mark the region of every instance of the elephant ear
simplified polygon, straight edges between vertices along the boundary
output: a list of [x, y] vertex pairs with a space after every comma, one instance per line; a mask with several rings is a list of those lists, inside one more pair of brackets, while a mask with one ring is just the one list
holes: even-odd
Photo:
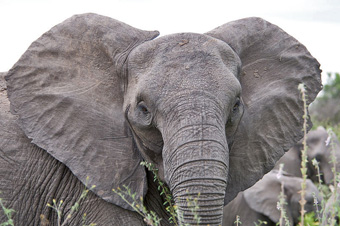
[[[251, 186], [273, 167], [275, 163], [290, 147], [301, 139], [303, 135], [302, 129], [303, 121], [303, 104], [298, 85], [304, 83], [308, 97], [307, 102], [311, 103], [322, 88], [319, 64], [310, 54], [302, 44], [278, 27], [260, 18], [247, 18], [225, 24], [207, 33], [209, 35], [225, 42], [239, 55], [242, 65], [239, 78], [242, 88], [242, 98], [244, 102], [244, 114], [236, 133], [234, 142], [230, 150], [230, 168], [225, 202], [227, 203], [235, 197], [238, 192]], [[308, 121], [309, 129], [312, 122]]]
[[[252, 187], [244, 191], [244, 197], [249, 207], [255, 211], [264, 215], [277, 224], [280, 220], [281, 212], [277, 207], [277, 203], [279, 202], [279, 197], [281, 190], [281, 184], [280, 180], [276, 178], [277, 171], [272, 171], [266, 175]], [[293, 218], [290, 211], [286, 209], [286, 214], [289, 221], [292, 226], [293, 222]]]
[[74, 16], [54, 27], [33, 43], [9, 72], [6, 77], [12, 113], [19, 115], [21, 127], [32, 142], [45, 150], [68, 167], [84, 184], [89, 176], [88, 186], [96, 185], [94, 192], [103, 199], [127, 209], [131, 208], [114, 193], [111, 189], [126, 185], [139, 196], [145, 195], [147, 190], [145, 170], [139, 165], [141, 158], [137, 152], [127, 125], [125, 119], [122, 106], [127, 78], [125, 65], [128, 55], [135, 46], [159, 36], [157, 31], [143, 31], [132, 27], [116, 20], [94, 14], [84, 14]]

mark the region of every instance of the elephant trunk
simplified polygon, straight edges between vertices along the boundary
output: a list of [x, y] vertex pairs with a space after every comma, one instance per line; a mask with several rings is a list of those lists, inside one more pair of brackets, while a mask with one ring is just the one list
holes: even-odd
[[[206, 178], [182, 179], [180, 180], [186, 180], [172, 189], [172, 191], [177, 208], [177, 212], [179, 217], [179, 222], [184, 225], [196, 225], [200, 224], [207, 225], [222, 225], [222, 219], [226, 185], [226, 181], [221, 179], [213, 178], [214, 173], [210, 176], [206, 175]], [[213, 172], [216, 170], [221, 172], [223, 167], [216, 167], [213, 162], [208, 163], [204, 162], [200, 163], [197, 163], [197, 166], [192, 166], [190, 170], [197, 171], [201, 168], [209, 169]]]
[[179, 222], [183, 225], [197, 225], [198, 223], [204, 225], [222, 225], [223, 208], [227, 181], [229, 158], [229, 152], [224, 130], [224, 126], [219, 126], [199, 124], [200, 125], [186, 126], [182, 127], [177, 134], [173, 134], [171, 140], [165, 143], [165, 149], [163, 153], [163, 158], [167, 167], [165, 170], [165, 178], [172, 192], [178, 210]]

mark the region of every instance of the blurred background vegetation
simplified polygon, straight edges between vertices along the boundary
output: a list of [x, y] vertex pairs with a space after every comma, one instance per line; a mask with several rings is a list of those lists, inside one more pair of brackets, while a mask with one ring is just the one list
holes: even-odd
[[311, 104], [309, 109], [310, 111], [311, 118], [314, 124], [313, 129], [315, 129], [319, 126], [323, 126], [326, 128], [331, 128], [337, 135], [340, 141], [340, 73], [328, 73], [328, 79], [324, 85], [322, 93], [318, 96], [316, 100]]

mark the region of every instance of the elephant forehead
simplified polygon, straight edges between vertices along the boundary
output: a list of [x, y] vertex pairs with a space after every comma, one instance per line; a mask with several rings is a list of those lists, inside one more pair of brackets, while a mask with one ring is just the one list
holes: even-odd
[[181, 71], [197, 69], [205, 69], [210, 65], [218, 66], [227, 65], [236, 74], [237, 70], [240, 65], [240, 60], [236, 54], [229, 45], [219, 40], [206, 35], [191, 33], [180, 33], [166, 36], [153, 40], [144, 43], [131, 52], [129, 59], [129, 69], [137, 74], [145, 74], [150, 70], [157, 68], [159, 72], [166, 73], [176, 70]]
[[205, 90], [215, 95], [226, 95], [228, 91], [235, 95], [240, 92], [240, 85], [237, 79], [240, 64], [240, 60], [233, 50], [226, 44], [214, 38], [202, 34], [186, 33], [165, 36], [145, 43], [133, 50], [129, 57], [129, 76], [138, 83], [141, 90], [149, 89], [148, 93], [155, 93], [159, 94], [163, 92], [172, 92], [177, 93], [183, 91]]

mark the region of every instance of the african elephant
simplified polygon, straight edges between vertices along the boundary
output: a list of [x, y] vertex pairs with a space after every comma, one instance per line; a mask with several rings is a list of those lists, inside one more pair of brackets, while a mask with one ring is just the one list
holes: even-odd
[[333, 225], [339, 225], [340, 222], [339, 215], [338, 216], [339, 211], [338, 209], [340, 205], [340, 191], [339, 186], [334, 193], [333, 191], [332, 194], [328, 199], [325, 205], [324, 210], [322, 214], [322, 218], [321, 223], [320, 225], [324, 226]]
[[[255, 225], [254, 222], [258, 224], [258, 220], [265, 221], [267, 222], [266, 226], [275, 226], [280, 220], [281, 213], [277, 206], [277, 202], [279, 202], [279, 196], [282, 189], [282, 183], [284, 190], [285, 200], [287, 204], [285, 207], [287, 217], [291, 225], [296, 225], [299, 223], [300, 211], [300, 204], [301, 194], [300, 196], [302, 178], [283, 175], [279, 178], [277, 177], [278, 171], [274, 170], [267, 174], [259, 181], [254, 185], [243, 192], [240, 192], [236, 198], [224, 207], [223, 226], [233, 226], [237, 215], [239, 216], [242, 223], [242, 225]], [[317, 198], [318, 203], [322, 203], [318, 194], [318, 190], [311, 180], [307, 179], [305, 200], [306, 199], [305, 211], [309, 212], [313, 211], [318, 214], [316, 207], [314, 204], [314, 197]]]
[[[332, 168], [333, 166], [331, 161], [332, 157], [332, 148], [334, 148], [335, 156], [337, 160], [336, 168], [338, 172], [340, 169], [340, 146], [338, 141], [335, 135], [331, 136], [331, 141], [326, 141], [329, 139], [329, 135], [324, 127], [319, 127], [315, 130], [311, 131], [307, 134], [307, 147], [308, 145], [307, 156], [308, 160], [307, 167], [307, 177], [314, 182], [319, 183], [318, 176], [317, 178], [318, 173], [315, 167], [312, 163], [312, 160], [315, 159], [319, 162], [320, 173], [322, 182], [326, 184], [331, 184], [334, 177], [333, 175]], [[296, 144], [286, 153], [282, 157], [276, 164], [275, 168], [278, 169], [280, 164], [283, 163], [284, 165], [284, 171], [289, 174], [298, 177], [302, 177], [300, 168], [301, 166], [301, 151], [303, 148], [302, 140]]]
[[[38, 224], [41, 212], [52, 222], [55, 218], [55, 213], [45, 205], [53, 199], [64, 200], [63, 213], [67, 213], [69, 206], [79, 196], [88, 175], [88, 185], [96, 185], [83, 207], [77, 213], [81, 216], [86, 210], [88, 221], [103, 225], [144, 225], [143, 221], [121, 197], [112, 192], [113, 188], [128, 186], [131, 192], [143, 197], [145, 206], [163, 218], [162, 225], [168, 225], [166, 212], [152, 174], [139, 164], [143, 160], [152, 163], [158, 168], [159, 177], [169, 187], [178, 210], [183, 216], [180, 224], [196, 224], [193, 214], [187, 207], [186, 198], [196, 198], [202, 224], [218, 225], [222, 223], [223, 206], [235, 197], [238, 192], [251, 186], [273, 167], [276, 161], [295, 143], [302, 138], [303, 106], [298, 85], [303, 82], [309, 97], [308, 103], [314, 100], [321, 88], [319, 64], [302, 44], [276, 26], [260, 18], [246, 18], [223, 25], [205, 34], [183, 33], [168, 35], [156, 39], [158, 32], [140, 30], [113, 19], [95, 14], [84, 14], [74, 16], [51, 29], [32, 44], [5, 77], [11, 114], [8, 109], [8, 103], [1, 107], [1, 172], [0, 190], [9, 207], [16, 210], [14, 221]], [[72, 219], [73, 225], [79, 225], [81, 221], [75, 215]]]

